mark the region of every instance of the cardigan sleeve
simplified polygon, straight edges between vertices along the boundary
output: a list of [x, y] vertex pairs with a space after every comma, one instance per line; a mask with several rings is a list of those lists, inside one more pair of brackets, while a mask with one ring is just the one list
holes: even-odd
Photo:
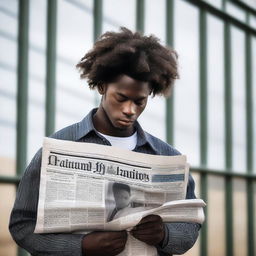
[[[183, 222], [175, 223], [177, 222], [173, 223], [165, 223], [165, 237], [162, 243], [162, 246], [157, 246], [158, 254], [161, 256], [165, 256], [175, 254], [183, 254], [191, 248], [197, 240], [201, 226], [200, 224], [194, 223], [187, 223]], [[195, 185], [194, 181], [191, 175], [189, 175], [189, 180], [188, 184], [187, 189], [186, 199], [192, 199], [196, 198], [194, 193]]]
[[37, 216], [37, 209], [39, 190], [40, 176], [41, 160], [42, 150], [39, 150], [27, 168], [21, 180], [17, 191], [16, 200], [10, 218], [9, 229], [12, 236], [18, 245], [34, 255], [51, 255], [78, 256], [82, 255], [82, 243], [83, 235], [77, 234], [35, 234], [34, 232]]

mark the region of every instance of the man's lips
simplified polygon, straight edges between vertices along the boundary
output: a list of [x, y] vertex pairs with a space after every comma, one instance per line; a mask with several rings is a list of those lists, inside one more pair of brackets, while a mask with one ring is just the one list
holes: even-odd
[[129, 123], [130, 122], [135, 122], [133, 120], [121, 119], [119, 120], [125, 122]]
[[124, 124], [128, 125], [133, 123], [135, 121], [131, 120], [127, 120], [121, 119], [119, 120], [118, 121], [118, 122]]

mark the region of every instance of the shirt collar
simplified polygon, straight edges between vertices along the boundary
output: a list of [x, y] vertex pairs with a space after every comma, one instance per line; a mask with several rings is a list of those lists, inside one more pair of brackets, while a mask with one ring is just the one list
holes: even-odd
[[78, 140], [85, 136], [92, 131], [96, 131], [96, 130], [93, 124], [93, 116], [97, 110], [97, 108], [93, 108], [82, 121], [78, 123], [76, 136], [76, 140]]
[[[97, 135], [97, 132], [94, 126], [93, 121], [93, 115], [96, 113], [97, 109], [98, 108], [93, 108], [88, 114], [82, 121], [78, 123], [76, 135], [76, 140], [78, 140], [85, 136], [91, 132], [94, 131]], [[143, 146], [147, 144], [156, 152], [157, 152], [156, 148], [154, 147], [153, 138], [151, 135], [143, 131], [142, 127], [140, 126], [139, 122], [136, 121], [135, 125], [137, 132], [137, 143], [136, 148]]]
[[137, 143], [136, 147], [138, 147], [143, 146], [148, 144], [153, 150], [153, 152], [154, 150], [156, 154], [157, 152], [157, 150], [154, 145], [153, 141], [153, 137], [149, 134], [144, 131], [140, 125], [139, 122], [136, 121], [135, 125], [138, 135], [137, 139]]

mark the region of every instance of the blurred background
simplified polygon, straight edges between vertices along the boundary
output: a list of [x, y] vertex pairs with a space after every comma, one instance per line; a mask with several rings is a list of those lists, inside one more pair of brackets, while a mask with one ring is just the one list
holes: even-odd
[[207, 201], [206, 220], [196, 245], [184, 255], [203, 256], [256, 256], [256, 105], [254, 100], [256, 97], [256, 0], [83, 0], [0, 0], [0, 199], [0, 256], [29, 255], [16, 247], [8, 231], [9, 215], [14, 202], [16, 187], [26, 166], [42, 143], [43, 137], [72, 123], [80, 121], [92, 108], [98, 105], [99, 99], [95, 91], [90, 91], [85, 81], [80, 79], [75, 65], [92, 46], [101, 33], [111, 30], [118, 31], [120, 26], [158, 36], [163, 44], [170, 45], [178, 52], [180, 77], [176, 84], [171, 98], [167, 99], [156, 97], [150, 100], [144, 115], [140, 118], [140, 122], [145, 130], [175, 146], [178, 150], [187, 156], [196, 185], [197, 196]]

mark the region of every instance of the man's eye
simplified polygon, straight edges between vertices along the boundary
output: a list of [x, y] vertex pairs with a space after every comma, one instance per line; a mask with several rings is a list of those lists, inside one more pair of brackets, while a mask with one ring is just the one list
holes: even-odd
[[126, 99], [122, 97], [118, 97], [116, 98], [118, 102], [124, 102]]
[[144, 101], [136, 101], [135, 104], [139, 106], [143, 105]]

